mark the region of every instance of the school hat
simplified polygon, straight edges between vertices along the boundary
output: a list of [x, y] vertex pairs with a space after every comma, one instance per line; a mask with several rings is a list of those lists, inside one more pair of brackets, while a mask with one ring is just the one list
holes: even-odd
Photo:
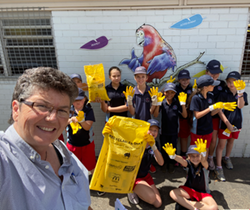
[[150, 119], [146, 122], [150, 123], [150, 127], [153, 126], [157, 126], [160, 130], [160, 126], [159, 121], [158, 121], [154, 119]]
[[193, 149], [197, 148], [197, 146], [195, 145], [190, 145], [186, 154], [188, 155], [189, 154], [201, 154], [197, 151]]
[[71, 79], [76, 78], [80, 79], [82, 82], [82, 79], [80, 75], [75, 73], [70, 76]]
[[147, 74], [146, 68], [144, 66], [140, 66], [136, 68], [134, 74], [134, 75], [139, 74]]
[[226, 79], [231, 78], [238, 80], [241, 79], [241, 74], [240, 76], [239, 72], [235, 71], [230, 72], [227, 76]]
[[80, 88], [78, 88], [78, 95], [75, 99], [75, 102], [77, 100], [81, 100], [86, 97], [85, 92]]
[[210, 60], [206, 67], [206, 68], [211, 74], [215, 74], [222, 73], [222, 71], [220, 67], [221, 65], [219, 61], [215, 60]]
[[178, 75], [178, 79], [191, 79], [189, 71], [185, 69], [184, 69], [180, 71]]
[[177, 92], [176, 89], [176, 85], [173, 83], [167, 83], [164, 88], [164, 92], [171, 90], [175, 92]]
[[211, 76], [207, 75], [202, 75], [204, 76], [199, 77], [197, 81], [197, 87], [200, 88], [206, 86], [213, 85], [211, 86], [216, 86], [220, 84], [220, 81], [214, 80]]

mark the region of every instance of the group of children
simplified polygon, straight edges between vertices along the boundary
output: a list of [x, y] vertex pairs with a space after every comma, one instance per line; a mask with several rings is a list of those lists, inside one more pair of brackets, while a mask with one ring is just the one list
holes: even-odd
[[[174, 172], [176, 166], [180, 164], [187, 169], [187, 180], [184, 186], [170, 192], [170, 196], [178, 203], [182, 206], [189, 209], [217, 209], [217, 204], [209, 193], [208, 182], [208, 169], [215, 170], [218, 180], [225, 181], [222, 166], [222, 160], [228, 169], [232, 169], [233, 165], [229, 157], [233, 147], [234, 140], [238, 138], [242, 125], [242, 118], [241, 109], [248, 104], [247, 99], [247, 95], [244, 91], [245, 86], [244, 82], [240, 79], [240, 74], [235, 71], [229, 73], [226, 79], [226, 83], [217, 79], [222, 72], [220, 62], [216, 60], [212, 60], [207, 65], [206, 74], [198, 78], [192, 87], [190, 84], [190, 75], [188, 70], [183, 70], [178, 73], [178, 85], [175, 85], [171, 79], [163, 88], [161, 92], [156, 88], [151, 88], [146, 84], [147, 78], [146, 69], [142, 66], [136, 68], [134, 74], [134, 78], [136, 82], [135, 88], [127, 87], [121, 83], [121, 70], [117, 67], [111, 67], [109, 70], [109, 78], [111, 82], [106, 88], [110, 101], [103, 101], [97, 97], [96, 102], [100, 103], [102, 111], [106, 113], [106, 121], [114, 115], [127, 117], [129, 112], [134, 118], [146, 121], [150, 123], [149, 132], [155, 139], [160, 132], [160, 148], [159, 151], [156, 145], [152, 146], [147, 145], [143, 157], [134, 186], [133, 193], [128, 194], [129, 202], [136, 204], [139, 202], [139, 198], [153, 205], [157, 208], [162, 204], [160, 193], [155, 186], [152, 178], [149, 172], [152, 167], [152, 161], [154, 157], [156, 162], [164, 168], [167, 168], [170, 173]], [[93, 111], [83, 90], [81, 90], [82, 82], [81, 75], [74, 74], [70, 77], [75, 81], [79, 88], [79, 94], [72, 106], [72, 115], [69, 120], [69, 124], [67, 128], [68, 139], [67, 146], [83, 163], [89, 171], [93, 172], [96, 163], [92, 128], [92, 124], [95, 120]], [[72, 133], [71, 122], [78, 122], [82, 128], [75, 134]], [[180, 156], [175, 155], [178, 137], [180, 137], [181, 152]], [[80, 111], [84, 111], [84, 118], [79, 122], [76, 117]], [[213, 161], [213, 155], [216, 147], [216, 167]], [[222, 158], [222, 153], [226, 144], [226, 155]], [[156, 118], [160, 113], [160, 123], [151, 117]], [[188, 139], [189, 135], [191, 139], [190, 145], [188, 148]], [[219, 138], [218, 145], [216, 146], [217, 138]], [[105, 192], [97, 192], [101, 195]]]

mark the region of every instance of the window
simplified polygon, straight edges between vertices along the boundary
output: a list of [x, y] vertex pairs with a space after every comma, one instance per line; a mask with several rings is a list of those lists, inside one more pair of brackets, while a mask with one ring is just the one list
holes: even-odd
[[244, 55], [243, 59], [242, 66], [241, 74], [244, 76], [250, 76], [250, 25], [249, 23], [247, 32], [246, 41]]
[[[50, 12], [46, 12], [43, 8], [35, 8], [15, 9], [0, 9], [0, 31], [2, 35], [1, 43], [2, 47], [3, 54], [2, 58], [4, 58], [6, 65], [2, 67], [0, 62], [0, 74], [6, 74], [2, 76], [13, 76], [22, 74], [24, 70], [29, 68], [43, 66], [57, 68], [56, 56], [53, 38], [53, 34], [51, 25]], [[7, 68], [4, 72], [2, 68]]]

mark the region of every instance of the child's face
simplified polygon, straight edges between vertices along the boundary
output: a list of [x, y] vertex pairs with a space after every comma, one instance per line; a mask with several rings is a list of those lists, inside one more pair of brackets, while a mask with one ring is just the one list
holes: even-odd
[[73, 102], [73, 104], [75, 108], [75, 109], [80, 110], [83, 108], [85, 100], [86, 100], [86, 97], [81, 100], [77, 100]]
[[196, 166], [201, 162], [201, 155], [199, 154], [194, 154], [190, 153], [192, 154], [188, 154], [188, 157], [192, 163]]
[[210, 86], [205, 86], [205, 87], [207, 91], [208, 92], [212, 92], [215, 86], [209, 85]]
[[172, 100], [174, 97], [176, 93], [175, 91], [169, 90], [167, 91], [164, 92], [164, 93], [166, 100]]
[[121, 74], [119, 70], [115, 69], [114, 69], [112, 70], [111, 70], [109, 78], [110, 78], [111, 82], [115, 84], [119, 84], [121, 80]]
[[134, 77], [137, 84], [137, 85], [142, 86], [140, 85], [145, 85], [148, 78], [146, 74], [136, 74]]
[[157, 126], [151, 126], [149, 129], [149, 134], [151, 134], [155, 139], [157, 137], [159, 129]]
[[185, 88], [190, 84], [190, 79], [179, 79], [178, 81], [184, 89]]
[[82, 81], [78, 78], [73, 78], [73, 80], [76, 84], [78, 88], [82, 88]]
[[212, 74], [208, 71], [205, 73], [210, 76], [215, 80], [217, 80], [219, 77], [220, 73], [214, 74]]
[[232, 78], [228, 78], [226, 81], [227, 83], [227, 87], [231, 90], [236, 90], [236, 89], [233, 82], [236, 81], [236, 80]]

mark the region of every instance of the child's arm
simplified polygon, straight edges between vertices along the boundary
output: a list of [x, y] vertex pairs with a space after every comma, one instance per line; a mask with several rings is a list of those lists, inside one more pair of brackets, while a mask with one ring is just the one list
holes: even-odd
[[242, 80], [237, 80], [233, 82], [236, 89], [237, 89], [238, 97], [238, 108], [241, 109], [244, 107], [245, 103], [244, 97], [245, 87], [246, 86], [244, 81]]
[[88, 121], [80, 122], [79, 122], [83, 128], [84, 130], [89, 131], [92, 126], [93, 122], [94, 121], [86, 120]]
[[128, 105], [128, 110], [132, 116], [135, 114], [135, 107], [134, 109], [133, 105]]
[[123, 105], [115, 107], [107, 106], [107, 111], [109, 112], [113, 112], [118, 113], [128, 111], [128, 109], [127, 105]]
[[231, 123], [229, 122], [227, 118], [222, 111], [221, 109], [220, 112], [218, 114], [220, 118], [226, 125], [228, 129], [232, 132], [233, 132], [233, 127]]
[[217, 109], [212, 111], [211, 112], [211, 116], [213, 116], [217, 114], [218, 114], [221, 109]]
[[196, 119], [199, 119], [204, 116], [210, 112], [210, 109], [208, 108], [202, 111], [193, 111], [193, 113]]
[[188, 164], [186, 160], [182, 158], [184, 157], [177, 155], [175, 155], [177, 156], [173, 159], [182, 165], [183, 167], [187, 167]]
[[208, 163], [206, 159], [203, 155], [200, 154], [201, 158], [201, 163], [205, 169], [208, 169]]
[[123, 91], [124, 94], [126, 98], [127, 102], [128, 111], [132, 114], [130, 115], [134, 115], [135, 113], [135, 108], [133, 106], [133, 98], [135, 90], [134, 91], [133, 87], [130, 86], [129, 88], [127, 85], [126, 90], [127, 91]]
[[156, 106], [155, 110], [154, 111], [153, 115], [156, 119], [158, 117], [159, 111], [160, 106]]
[[156, 162], [161, 166], [164, 164], [164, 160], [161, 154], [158, 149], [155, 149], [154, 152]]
[[155, 109], [159, 106], [152, 105], [150, 109], [150, 113], [151, 115], [155, 113]]
[[186, 103], [187, 98], [187, 94], [183, 92], [181, 92], [178, 96], [179, 101], [182, 108], [182, 113], [181, 113], [184, 118], [188, 117], [187, 116]]
[[188, 116], [186, 106], [184, 105], [182, 105], [182, 111], [181, 115], [185, 118]]
[[245, 103], [244, 97], [244, 93], [240, 94], [238, 94], [238, 97], [237, 106], [240, 110], [241, 109], [244, 107]]
[[101, 100], [100, 105], [101, 110], [105, 113], [107, 112], [108, 106], [108, 105], [105, 101]]

